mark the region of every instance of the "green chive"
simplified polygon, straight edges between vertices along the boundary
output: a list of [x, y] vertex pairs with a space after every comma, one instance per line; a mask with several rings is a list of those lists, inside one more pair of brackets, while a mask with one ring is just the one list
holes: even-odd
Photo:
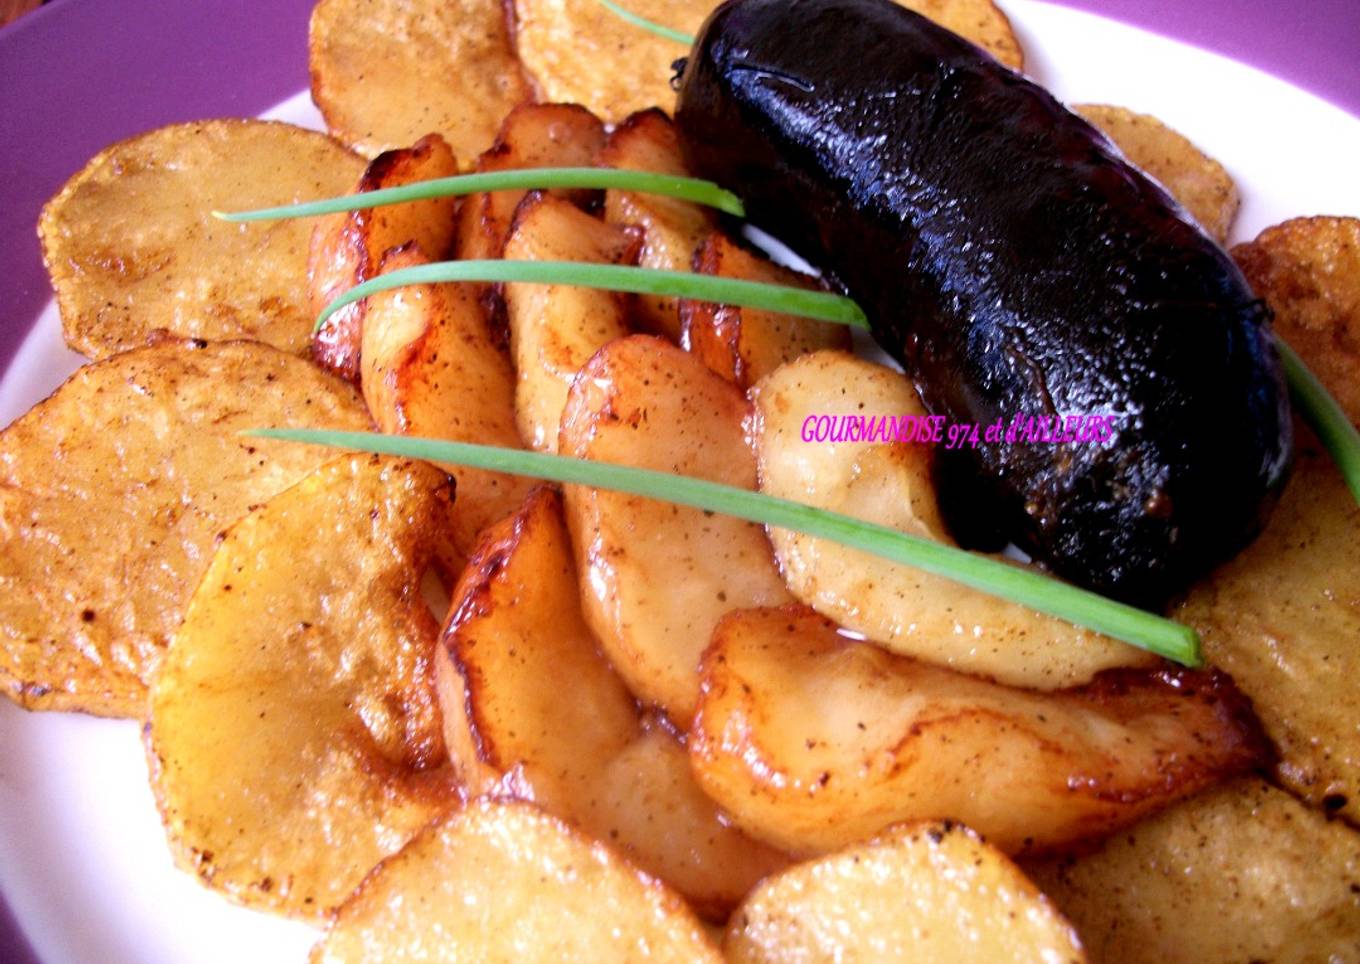
[[707, 180], [651, 172], [598, 167], [549, 167], [477, 173], [421, 181], [401, 186], [284, 206], [230, 213], [214, 211], [212, 216], [231, 223], [296, 218], [357, 210], [435, 198], [501, 190], [569, 189], [614, 189], [666, 196], [710, 207], [738, 217], [745, 217], [745, 207], [736, 195]]
[[395, 455], [612, 490], [683, 505], [819, 537], [922, 570], [1100, 632], [1191, 667], [1202, 665], [1198, 635], [1189, 627], [1053, 579], [1039, 573], [854, 518], [756, 492], [681, 475], [508, 448], [371, 433], [300, 429], [261, 429], [244, 433], [253, 436]]
[[673, 297], [751, 307], [867, 329], [869, 324], [862, 310], [853, 300], [839, 295], [783, 285], [711, 276], [696, 273], [583, 262], [492, 259], [442, 262], [388, 272], [348, 290], [324, 309], [317, 322], [318, 329], [334, 312], [371, 294], [413, 284], [455, 282], [518, 282], [565, 285]]
[[1360, 434], [1341, 407], [1304, 363], [1294, 350], [1278, 338], [1277, 342], [1292, 399], [1305, 420], [1318, 436], [1338, 467], [1348, 487], [1360, 504]]
[[610, 0], [597, 0], [601, 5], [620, 18], [631, 24], [663, 38], [668, 39], [687, 46], [692, 46], [695, 38], [680, 31], [660, 24], [632, 12]]

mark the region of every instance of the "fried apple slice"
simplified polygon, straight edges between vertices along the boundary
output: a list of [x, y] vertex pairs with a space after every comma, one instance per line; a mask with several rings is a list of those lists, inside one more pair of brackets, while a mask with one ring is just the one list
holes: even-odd
[[[1101, 669], [1155, 663], [1149, 654], [1094, 632], [933, 575], [823, 540], [786, 530], [771, 529], [771, 539], [787, 584], [796, 597], [840, 624], [898, 653], [1019, 686], [1051, 690], [1087, 682]], [[825, 351], [803, 356], [764, 379], [755, 390], [755, 433], [762, 492], [797, 500], [944, 543], [952, 542], [942, 521], [931, 471], [933, 450], [929, 443], [870, 441], [816, 441], [820, 419], [854, 415], [877, 419], [926, 415], [914, 389], [902, 374], [840, 352]]]
[[309, 32], [309, 62], [312, 97], [333, 134], [368, 156], [406, 145], [431, 132], [439, 133], [461, 157], [471, 157], [488, 147], [505, 113], [531, 95], [516, 57], [499, 0], [322, 0], [313, 8]]
[[[506, 355], [489, 330], [485, 315], [466, 284], [417, 284], [368, 297], [363, 330], [362, 389], [370, 411], [382, 432], [510, 447], [521, 445], [514, 417], [514, 375]], [[533, 483], [519, 477], [456, 466], [443, 466], [458, 482], [452, 514], [452, 547], [458, 572], [472, 549], [480, 532], [488, 525], [515, 512]], [[383, 261], [382, 273], [428, 263], [418, 246], [412, 243], [390, 252]]]
[[1104, 105], [1085, 104], [1073, 106], [1073, 110], [1109, 137], [1129, 161], [1161, 183], [1207, 232], [1221, 244], [1225, 243], [1240, 205], [1240, 198], [1234, 181], [1219, 162], [1206, 155], [1185, 137], [1153, 116], [1134, 112], [1126, 108]]
[[[573, 104], [520, 104], [506, 116], [493, 146], [478, 158], [475, 169], [481, 173], [537, 167], [592, 167], [605, 142], [604, 128], [601, 120], [581, 106]], [[460, 260], [499, 258], [516, 208], [527, 192], [523, 190], [506, 190], [466, 196], [459, 210], [456, 249]], [[554, 196], [576, 199], [583, 197], [577, 191], [554, 191]]]
[[[690, 52], [683, 44], [656, 36], [625, 21], [592, 0], [515, 0], [516, 41], [521, 60], [536, 82], [543, 100], [580, 102], [609, 122], [618, 122], [631, 113], [653, 107], [673, 111], [676, 96], [670, 85], [674, 62]], [[902, 5], [916, 11], [981, 46], [1006, 65], [1018, 70], [1023, 65], [1022, 51], [1007, 18], [991, 0], [898, 0]], [[719, 0], [631, 0], [626, 9], [665, 26], [693, 35]]]
[[1074, 929], [1012, 862], [965, 827], [946, 821], [897, 825], [866, 843], [796, 866], [760, 883], [732, 917], [724, 940], [724, 955], [729, 964], [824, 961], [851, 962], [901, 961], [976, 962], [1085, 962], [1085, 956]]
[[360, 171], [361, 161], [332, 138], [281, 122], [221, 119], [163, 127], [114, 144], [98, 154], [45, 205], [38, 228], [44, 260], [55, 289], [66, 343], [92, 360], [141, 346], [156, 332], [210, 340], [252, 339], [295, 353], [305, 351], [312, 322], [304, 298], [309, 224], [296, 220], [257, 224], [225, 224], [213, 218], [214, 209], [237, 210], [293, 203], [343, 193]]
[[[610, 190], [605, 195], [605, 217], [611, 224], [640, 226], [644, 235], [638, 262], [642, 267], [689, 272], [697, 250], [716, 225], [715, 215], [705, 207], [677, 199], [650, 194]], [[683, 162], [678, 132], [671, 120], [661, 110], [653, 109], [629, 116], [612, 131], [599, 159], [601, 166], [685, 176], [689, 174]], [[644, 295], [636, 299], [639, 320], [651, 330], [678, 343], [682, 334], [678, 299], [667, 296]]]
[[1275, 333], [1298, 351], [1341, 404], [1353, 422], [1360, 424], [1360, 219], [1345, 217], [1309, 217], [1293, 219], [1264, 230], [1253, 242], [1236, 246], [1231, 252], [1257, 294], [1266, 300], [1274, 313]]
[[[721, 921], [757, 880], [786, 862], [780, 855], [729, 826], [695, 784], [682, 744], [657, 721], [646, 718], [602, 654], [582, 615], [571, 548], [556, 490], [539, 488], [515, 517], [488, 532], [455, 591], [437, 674], [447, 745], [464, 783], [473, 794], [495, 792], [530, 800], [617, 848], [641, 868], [677, 888], [702, 915]], [[571, 698], [562, 698], [563, 679], [571, 680]]]
[[612, 851], [529, 804], [511, 801], [477, 800], [432, 825], [395, 856], [384, 862], [347, 902], [311, 956], [312, 964], [377, 964], [411, 960], [521, 962], [593, 961], [602, 963], [635, 961], [718, 962], [722, 959], [682, 900], [667, 888], [630, 865]]
[[[702, 359], [712, 370], [746, 389], [786, 362], [817, 349], [850, 349], [847, 326], [813, 321], [786, 314], [753, 308], [687, 300], [680, 300], [681, 345]], [[707, 237], [694, 256], [693, 270], [706, 275], [818, 289], [818, 280], [777, 265], [717, 230]]]
[[[414, 242], [435, 261], [447, 256], [452, 245], [457, 198], [447, 197], [334, 214], [319, 220], [312, 234], [307, 273], [311, 311], [314, 317], [347, 290], [377, 275], [384, 256], [391, 248]], [[426, 136], [409, 148], [387, 151], [370, 162], [352, 193], [363, 193], [457, 174], [457, 163], [447, 143], [437, 135]], [[349, 305], [332, 315], [312, 335], [312, 355], [321, 365], [354, 382], [359, 379], [364, 315], [368, 299]]]
[[[505, 285], [503, 295], [510, 328], [511, 349], [517, 373], [515, 407], [520, 436], [529, 447], [540, 451], [557, 452], [559, 425], [569, 389], [579, 370], [601, 346], [629, 334], [626, 297], [615, 292], [570, 286], [516, 283]], [[631, 263], [637, 257], [637, 236], [588, 215], [565, 200], [540, 192], [532, 192], [520, 205], [503, 250], [506, 260], [562, 260], [593, 263]]]
[[351, 389], [300, 358], [257, 342], [197, 342], [169, 340], [85, 366], [0, 435], [0, 690], [28, 709], [77, 710], [104, 716], [145, 716], [148, 685], [206, 567], [217, 534], [249, 509], [302, 478], [328, 457], [322, 450], [238, 436], [246, 428], [275, 425], [361, 430], [371, 427], [361, 401]]
[[[698, 699], [698, 660], [720, 618], [730, 610], [790, 601], [761, 527], [736, 519], [624, 494], [571, 486], [565, 495], [586, 620], [613, 665], [635, 695], [664, 709], [680, 726], [688, 725]], [[755, 487], [755, 465], [742, 428], [750, 407], [739, 389], [712, 373], [696, 357], [652, 336], [635, 336], [611, 343], [592, 358], [574, 382], [562, 420], [560, 451], [565, 455], [694, 476], [745, 488]]]
[[1304, 807], [1284, 792], [1254, 778], [1245, 778], [1197, 796], [1108, 840], [1093, 854], [1028, 863], [1025, 869], [1074, 922], [1094, 961], [1127, 964], [1222, 961], [1302, 962], [1347, 960], [1355, 954], [1360, 928], [1360, 834]]
[[1010, 688], [899, 656], [846, 636], [835, 625], [803, 606], [733, 612], [720, 623], [703, 658], [701, 699], [688, 746], [701, 787], [751, 836], [795, 854], [817, 854], [849, 844], [902, 820], [958, 818], [1007, 853], [1043, 851], [1114, 831], [1214, 782], [1267, 761], [1270, 751], [1247, 702], [1224, 674], [1176, 669], [1106, 671], [1085, 687], [1046, 693]]
[[425, 464], [349, 455], [328, 463], [241, 520], [225, 533], [154, 681], [146, 740], [155, 794], [176, 861], [209, 886], [244, 904], [320, 921], [336, 908], [380, 860], [393, 853], [457, 798], [434, 695], [432, 659], [439, 629], [420, 592], [420, 583], [445, 523], [450, 488], [445, 474]]

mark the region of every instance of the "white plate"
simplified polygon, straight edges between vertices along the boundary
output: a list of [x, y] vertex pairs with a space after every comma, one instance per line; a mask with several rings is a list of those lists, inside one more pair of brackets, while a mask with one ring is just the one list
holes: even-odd
[[[0, 699], [0, 889], [42, 962], [69, 962], [302, 962], [317, 932], [309, 927], [238, 908], [173, 868], [150, 792], [137, 723], [57, 714], [28, 714]], [[1092, 15], [1029, 0], [1011, 0], [1004, 4], [1020, 34], [1032, 75], [1066, 101], [1117, 104], [1158, 115], [1226, 165], [1241, 189], [1243, 204], [1233, 240], [1250, 238], [1267, 225], [1301, 214], [1360, 214], [1360, 181], [1354, 169], [1360, 154], [1360, 119], [1250, 67]], [[0, 386], [0, 424], [7, 424], [58, 385], [80, 361], [62, 345], [55, 309], [48, 306]], [[267, 115], [319, 127], [319, 121], [304, 91]]]

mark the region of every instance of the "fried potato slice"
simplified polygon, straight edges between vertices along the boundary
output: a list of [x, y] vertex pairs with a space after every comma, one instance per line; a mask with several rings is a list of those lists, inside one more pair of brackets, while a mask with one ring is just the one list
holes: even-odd
[[[644, 234], [638, 262], [642, 267], [689, 272], [697, 250], [717, 224], [712, 210], [689, 202], [650, 194], [608, 190], [605, 195], [605, 217], [611, 224], [639, 226]], [[685, 176], [690, 173], [683, 163], [678, 131], [670, 119], [657, 108], [629, 116], [612, 131], [599, 159], [601, 166]], [[636, 297], [638, 316], [645, 327], [678, 343], [682, 334], [678, 298], [647, 295]]]
[[1100, 849], [1088, 855], [1028, 863], [1025, 870], [1073, 920], [1094, 961], [1127, 964], [1222, 961], [1306, 962], [1352, 960], [1360, 943], [1360, 835], [1305, 808], [1287, 794], [1255, 778], [1246, 778], [1199, 795], [1106, 841]]
[[[688, 726], [698, 699], [698, 660], [721, 616], [733, 609], [790, 602], [761, 527], [736, 519], [624, 494], [571, 486], [565, 493], [585, 616], [608, 658], [636, 696], [665, 710], [680, 726]], [[743, 421], [750, 407], [739, 389], [710, 371], [696, 357], [652, 336], [634, 336], [610, 343], [591, 359], [574, 382], [562, 420], [560, 451], [565, 455], [694, 476], [749, 489], [755, 486], [755, 462], [744, 438]]]
[[[413, 241], [434, 260], [441, 260], [451, 251], [457, 198], [447, 197], [324, 216], [315, 226], [310, 245], [307, 273], [311, 313], [314, 317], [347, 290], [377, 275], [385, 254], [391, 249]], [[409, 148], [387, 151], [370, 162], [351, 194], [402, 186], [413, 182], [456, 175], [457, 162], [447, 143], [437, 135], [426, 136]], [[332, 315], [312, 335], [312, 355], [321, 365], [354, 382], [359, 379], [364, 316], [369, 299], [349, 305]]]
[[849, 844], [902, 820], [958, 818], [1007, 853], [1043, 851], [1111, 832], [1223, 778], [1265, 762], [1270, 751], [1246, 701], [1223, 673], [1179, 670], [1109, 670], [1084, 687], [1046, 693], [1011, 688], [899, 656], [845, 636], [837, 626], [803, 606], [733, 612], [720, 623], [703, 658], [700, 704], [689, 738], [691, 759], [701, 786], [744, 830], [793, 854], [818, 854]]
[[823, 961], [850, 962], [906, 961], [963, 962], [1085, 962], [1085, 956], [1074, 929], [1012, 862], [965, 827], [947, 821], [901, 824], [865, 843], [796, 866], [760, 883], [732, 917], [724, 940], [724, 957], [732, 964]]
[[1311, 217], [1294, 219], [1264, 230], [1254, 241], [1234, 247], [1232, 254], [1257, 294], [1265, 299], [1274, 313], [1274, 328], [1277, 334], [1297, 350], [1337, 399], [1353, 421], [1360, 425], [1360, 219], [1345, 217]]
[[[676, 97], [670, 86], [673, 62], [689, 53], [684, 44], [664, 39], [624, 21], [593, 0], [514, 0], [517, 49], [525, 67], [535, 80], [542, 100], [580, 102], [608, 122], [617, 123], [632, 113], [654, 107], [672, 111]], [[1022, 51], [1007, 18], [991, 0], [898, 0], [901, 5], [920, 13], [987, 50], [1001, 62], [1017, 70], [1023, 66]], [[718, 4], [718, 0], [632, 0], [626, 8], [654, 22], [690, 34], [696, 33], [705, 18]]]
[[309, 61], [312, 97], [332, 133], [367, 156], [410, 144], [429, 133], [439, 133], [461, 157], [472, 157], [489, 146], [504, 115], [531, 94], [514, 52], [502, 6], [494, 0], [319, 0], [312, 12], [309, 33]]
[[[627, 299], [620, 293], [572, 286], [516, 283], [504, 285], [503, 296], [509, 322], [511, 348], [517, 375], [515, 407], [520, 436], [529, 447], [540, 451], [557, 452], [559, 427], [569, 388], [580, 369], [601, 346], [629, 334]], [[533, 192], [520, 204], [504, 247], [506, 260], [561, 260], [593, 263], [628, 264], [637, 260], [637, 235], [592, 217], [565, 200], [542, 192]]]
[[[1050, 690], [1088, 682], [1098, 671], [1112, 667], [1153, 664], [1155, 657], [1113, 639], [936, 576], [824, 540], [785, 530], [771, 529], [771, 541], [790, 590], [798, 598], [840, 624], [900, 654], [983, 676], [1010, 685]], [[804, 356], [780, 368], [757, 385], [755, 432], [761, 490], [771, 495], [801, 501], [940, 542], [952, 543], [940, 515], [931, 469], [933, 450], [928, 443], [869, 441], [816, 441], [819, 418], [846, 416], [884, 417], [925, 416], [924, 408], [905, 375], [841, 352], [825, 351]]]
[[207, 564], [216, 534], [256, 504], [291, 485], [326, 460], [322, 450], [238, 436], [245, 428], [280, 425], [362, 430], [370, 426], [361, 401], [351, 389], [300, 358], [260, 343], [165, 341], [85, 366], [0, 435], [0, 690], [28, 709], [77, 710], [104, 716], [145, 716], [148, 684]]
[[442, 738], [431, 665], [439, 629], [419, 590], [451, 498], [445, 474], [425, 464], [348, 455], [328, 463], [238, 522], [225, 533], [154, 681], [146, 740], [155, 794], [176, 861], [211, 887], [244, 904], [318, 920], [338, 906], [380, 860], [395, 852], [457, 797]]
[[296, 220], [257, 224], [225, 224], [213, 218], [213, 210], [238, 210], [285, 204], [343, 193], [360, 171], [361, 160], [326, 135], [277, 122], [224, 119], [166, 126], [115, 144], [100, 152], [45, 205], [38, 226], [44, 260], [56, 292], [66, 343], [92, 360], [141, 346], [156, 332], [213, 340], [253, 339], [293, 353], [305, 351], [312, 323], [304, 298], [309, 224]]
[[[818, 322], [786, 314], [759, 309], [683, 299], [679, 306], [682, 346], [702, 359], [712, 370], [743, 388], [753, 385], [787, 361], [820, 349], [850, 350], [850, 333], [845, 325]], [[694, 256], [693, 270], [706, 275], [818, 289], [818, 280], [777, 265], [717, 230], [707, 237]]]
[[[490, 332], [485, 315], [468, 286], [450, 283], [414, 285], [379, 293], [368, 298], [363, 328], [362, 389], [370, 411], [382, 432], [510, 447], [521, 446], [514, 416], [515, 377], [505, 353]], [[452, 548], [458, 572], [484, 527], [515, 512], [533, 483], [528, 479], [451, 465], [442, 467], [457, 480], [456, 498], [451, 515]], [[383, 262], [382, 273], [428, 263], [417, 244], [412, 243], [390, 252]]]
[[[515, 517], [489, 531], [456, 588], [436, 673], [447, 746], [471, 794], [494, 792], [531, 800], [617, 848], [641, 868], [678, 889], [701, 914], [720, 921], [759, 879], [786, 862], [779, 854], [729, 826], [693, 780], [686, 752], [673, 734], [644, 715], [602, 654], [582, 615], [570, 544], [557, 491], [540, 487]], [[571, 698], [562, 698], [563, 679], [571, 680]]]
[[666, 887], [636, 869], [604, 846], [527, 803], [482, 799], [430, 826], [397, 855], [384, 862], [349, 900], [311, 956], [312, 964], [376, 964], [409, 960], [503, 962], [618, 961], [718, 962], [722, 959], [682, 900]]
[[1152, 115], [1137, 113], [1126, 108], [1106, 105], [1082, 104], [1071, 108], [1101, 131], [1115, 144], [1128, 160], [1158, 181], [1195, 219], [1205, 230], [1221, 244], [1225, 243], [1240, 205], [1240, 200], [1236, 184], [1221, 164], [1201, 151], [1185, 137]]
[[[539, 167], [593, 167], [598, 154], [605, 144], [604, 126], [598, 117], [576, 104], [526, 104], [518, 106], [506, 116], [494, 145], [478, 157], [476, 168], [479, 173]], [[515, 211], [527, 190], [505, 190], [466, 196], [459, 211], [456, 248], [460, 260], [499, 258]], [[554, 196], [576, 198], [583, 196], [574, 191], [553, 191]]]

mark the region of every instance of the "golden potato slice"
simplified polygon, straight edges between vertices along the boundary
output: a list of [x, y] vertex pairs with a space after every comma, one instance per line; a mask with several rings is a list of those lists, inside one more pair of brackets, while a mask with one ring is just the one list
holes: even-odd
[[57, 391], [0, 433], [0, 687], [9, 698], [30, 709], [77, 710], [107, 716], [145, 716], [148, 684], [206, 566], [217, 534], [256, 504], [293, 484], [328, 458], [322, 450], [238, 436], [244, 428], [281, 425], [363, 430], [370, 425], [356, 393], [300, 358], [259, 343], [166, 341], [82, 367]]
[[[689, 54], [686, 45], [659, 37], [624, 21], [593, 0], [513, 0], [518, 54], [536, 83], [543, 100], [579, 102], [609, 122], [619, 122], [629, 114], [652, 107], [672, 111], [676, 98], [670, 84], [674, 61]], [[902, 5], [920, 13], [987, 50], [1001, 62], [1017, 70], [1023, 66], [1022, 51], [1006, 17], [991, 0], [898, 0]], [[705, 18], [718, 4], [718, 0], [629, 0], [625, 8], [655, 22], [688, 34], [696, 33]]]
[[724, 956], [731, 964], [824, 961], [846, 962], [914, 961], [962, 963], [967, 962], [1085, 962], [1085, 955], [1073, 928], [1010, 860], [967, 828], [946, 821], [897, 825], [869, 842], [791, 868], [761, 883], [732, 917], [724, 940]]
[[[511, 349], [517, 373], [515, 405], [519, 433], [525, 444], [538, 451], [557, 452], [559, 425], [569, 389], [579, 370], [601, 346], [629, 334], [626, 296], [615, 292], [570, 286], [515, 283], [505, 285], [503, 296], [510, 328]], [[627, 264], [635, 261], [638, 248], [636, 235], [590, 216], [567, 201], [541, 192], [532, 192], [519, 207], [503, 250], [506, 260], [562, 260], [593, 263]]]
[[[451, 283], [415, 285], [376, 294], [368, 298], [363, 327], [362, 389], [370, 411], [382, 432], [512, 447], [521, 445], [514, 417], [514, 374], [503, 350], [490, 333], [485, 315], [469, 286]], [[453, 553], [458, 572], [485, 526], [515, 512], [532, 485], [531, 480], [458, 466], [443, 466], [458, 482], [451, 520]], [[415, 243], [391, 251], [381, 265], [383, 273], [428, 263]]]
[[1327, 819], [1258, 779], [1246, 778], [1199, 795], [1106, 841], [1098, 851], [1085, 856], [1027, 863], [1026, 870], [1075, 923], [1093, 961], [1120, 964], [1227, 961], [1312, 962], [1354, 960], [1360, 944], [1360, 835]]
[[1110, 138], [1128, 160], [1158, 181], [1195, 219], [1205, 230], [1221, 244], [1225, 243], [1240, 205], [1240, 199], [1235, 182], [1219, 162], [1207, 156], [1185, 137], [1153, 116], [1116, 106], [1085, 104], [1071, 108]]
[[[698, 660], [720, 618], [731, 609], [790, 602], [761, 527], [740, 520], [625, 494], [571, 486], [565, 492], [586, 620], [614, 667], [637, 696], [664, 709], [679, 725], [688, 726], [698, 697]], [[755, 486], [755, 465], [742, 428], [750, 407], [739, 389], [710, 371], [696, 357], [652, 336], [635, 336], [611, 343], [592, 358], [574, 382], [562, 420], [560, 451], [566, 455], [694, 476], [749, 489]]]
[[1266, 761], [1270, 751], [1247, 702], [1223, 673], [1179, 670], [1109, 670], [1084, 687], [1046, 693], [1010, 688], [899, 656], [843, 635], [837, 626], [803, 606], [733, 612], [719, 624], [703, 660], [700, 704], [689, 738], [691, 758], [701, 786], [744, 830], [791, 853], [818, 854], [849, 844], [902, 820], [958, 818], [1008, 853], [1043, 851], [1111, 832], [1212, 783]]
[[241, 903], [317, 920], [335, 909], [381, 859], [395, 852], [457, 797], [442, 738], [431, 665], [439, 629], [419, 590], [451, 498], [447, 477], [427, 464], [349, 455], [328, 463], [227, 530], [153, 683], [146, 741], [156, 797], [176, 861], [207, 884]]
[[[521, 104], [506, 116], [494, 145], [477, 159], [476, 170], [481, 173], [517, 169], [543, 167], [593, 167], [597, 156], [606, 141], [603, 123], [586, 109], [574, 104]], [[457, 256], [464, 260], [496, 258], [500, 256], [516, 208], [527, 192], [522, 190], [506, 190], [466, 196], [458, 212]], [[561, 191], [553, 195], [571, 198], [579, 197], [579, 192]]]
[[[850, 335], [847, 327], [754, 308], [681, 300], [679, 307], [682, 346], [702, 359], [712, 370], [740, 386], [749, 387], [787, 361], [820, 349], [850, 349]], [[713, 232], [694, 255], [693, 270], [701, 274], [818, 289], [818, 280], [777, 265], [720, 232]]]
[[[1104, 668], [1155, 663], [1149, 654], [1091, 631], [930, 574], [826, 541], [786, 530], [771, 529], [771, 540], [788, 586], [796, 597], [840, 624], [898, 653], [1018, 686], [1052, 690], [1086, 682]], [[899, 373], [841, 352], [826, 351], [803, 356], [777, 370], [757, 385], [755, 433], [761, 491], [842, 513], [939, 542], [952, 543], [942, 521], [931, 472], [933, 449], [928, 443], [871, 441], [815, 441], [833, 436], [818, 419], [857, 415], [869, 418], [924, 416], [925, 411], [908, 379]]]
[[[699, 912], [721, 922], [758, 879], [785, 863], [780, 855], [728, 825], [694, 781], [685, 751], [673, 734], [641, 714], [630, 693], [602, 655], [581, 613], [576, 575], [558, 493], [540, 487], [515, 517], [489, 531], [455, 590], [437, 675], [447, 745], [464, 783], [473, 794], [495, 792], [530, 800], [616, 847], [645, 870], [679, 890]], [[563, 697], [562, 680], [571, 680], [570, 698]]]
[[1023, 51], [1004, 12], [991, 0], [896, 0], [899, 4], [925, 16], [982, 48], [1006, 66], [1018, 71], [1022, 70], [1024, 65]]
[[332, 133], [368, 156], [407, 145], [429, 133], [439, 133], [461, 157], [472, 157], [489, 146], [504, 115], [531, 94], [513, 50], [501, 2], [494, 0], [321, 0], [313, 8], [309, 33], [309, 60], [312, 96]]
[[214, 219], [211, 212], [281, 205], [343, 193], [359, 174], [361, 160], [327, 136], [281, 123], [250, 120], [212, 120], [164, 127], [112, 145], [97, 155], [45, 205], [39, 224], [44, 259], [57, 295], [66, 343], [93, 360], [143, 345], [156, 332], [213, 340], [253, 339], [293, 353], [305, 351], [313, 322], [304, 299], [309, 223], [297, 220], [231, 225]]
[[1265, 299], [1273, 311], [1275, 332], [1297, 350], [1345, 409], [1352, 420], [1360, 425], [1360, 219], [1344, 217], [1297, 218], [1266, 229], [1252, 242], [1234, 247], [1233, 255], [1257, 294]]
[[399, 854], [383, 863], [348, 901], [310, 957], [314, 964], [381, 964], [401, 961], [552, 962], [718, 962], [722, 959], [682, 900], [661, 884], [637, 870], [605, 847], [529, 804], [510, 801], [478, 800], [426, 829]]
[[[452, 244], [457, 198], [447, 197], [334, 214], [321, 219], [313, 230], [308, 261], [308, 280], [311, 311], [314, 317], [346, 291], [378, 274], [384, 255], [393, 248], [413, 241], [435, 261], [448, 256]], [[408, 148], [385, 152], [370, 163], [352, 193], [363, 193], [457, 174], [457, 163], [447, 143], [437, 135], [429, 135]], [[365, 299], [335, 312], [312, 336], [312, 355], [321, 365], [352, 381], [359, 380], [363, 319], [369, 301]]]
[[[637, 263], [643, 267], [681, 271], [690, 271], [698, 248], [715, 227], [716, 219], [710, 208], [653, 194], [608, 190], [605, 196], [605, 218], [612, 224], [637, 226], [643, 230], [643, 242]], [[678, 132], [671, 120], [660, 110], [652, 109], [630, 116], [615, 128], [599, 158], [600, 166], [686, 176], [690, 174], [683, 164]], [[682, 334], [678, 298], [647, 295], [636, 298], [639, 320], [651, 330], [678, 343]]]

